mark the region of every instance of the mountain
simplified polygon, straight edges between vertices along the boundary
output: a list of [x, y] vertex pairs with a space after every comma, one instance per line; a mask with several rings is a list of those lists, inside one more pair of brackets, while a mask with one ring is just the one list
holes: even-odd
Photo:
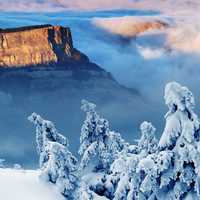
[[[65, 87], [70, 85], [68, 81], [73, 80], [83, 81], [84, 80], [91, 80], [95, 78], [99, 79], [105, 79], [104, 81], [110, 82], [107, 86], [114, 84], [117, 87], [125, 89], [125, 87], [123, 87], [116, 82], [109, 72], [107, 72], [96, 64], [91, 62], [88, 57], [73, 47], [72, 35], [70, 29], [65, 27], [45, 24], [46, 25], [30, 26], [6, 29], [0, 29], [0, 80], [1, 84], [0, 89], [4, 90], [9, 93], [9, 88], [13, 86], [19, 86], [18, 90], [24, 89], [31, 90], [47, 89], [53, 89]], [[10, 82], [9, 86], [4, 87], [4, 83], [8, 82]]]
[[60, 26], [42, 25], [37, 26], [32, 26], [24, 27], [9, 29], [0, 29], [0, 67], [21, 67], [25, 66], [46, 64], [47, 65], [66, 65], [73, 64], [77, 62], [86, 63], [90, 66], [89, 59], [85, 55], [74, 48], [70, 29], [65, 27]]
[[[1, 107], [0, 118], [1, 123], [0, 130], [0, 137], [3, 138], [0, 142], [0, 158], [5, 158], [8, 164], [15, 162], [23, 163], [26, 166], [32, 167], [36, 165], [36, 154], [33, 143], [35, 135], [31, 130], [30, 125], [26, 118], [33, 112], [37, 112], [59, 124], [62, 130], [68, 130], [67, 134], [72, 142], [72, 151], [76, 151], [79, 141], [77, 137], [80, 131], [80, 125], [83, 119], [83, 115], [80, 109], [80, 103], [83, 98], [97, 103], [103, 112], [101, 113], [108, 113], [109, 118], [113, 118], [114, 124], [119, 126], [126, 127], [127, 115], [128, 111], [132, 113], [131, 116], [136, 114], [130, 110], [141, 101], [140, 105], [136, 108], [139, 113], [139, 109], [147, 107], [142, 101], [138, 90], [127, 88], [121, 85], [113, 78], [111, 74], [89, 60], [87, 56], [74, 48], [70, 29], [61, 26], [41, 25], [39, 26], [33, 26], [10, 29], [1, 29], [0, 34], [0, 56], [1, 63], [0, 70], [0, 103]], [[123, 118], [115, 118], [121, 110], [125, 111]], [[119, 124], [117, 120], [123, 120], [125, 123]]]
[[[22, 27], [6, 29], [0, 29], [0, 80], [1, 84], [0, 88], [9, 92], [8, 88], [12, 87], [12, 82], [20, 90], [25, 87], [30, 90], [33, 89], [38, 90], [39, 88], [52, 89], [63, 87], [67, 84], [69, 86], [68, 80], [72, 79], [73, 80], [78, 79], [79, 81], [84, 80], [91, 79], [95, 77], [106, 79], [121, 87], [112, 77], [110, 73], [107, 72], [96, 64], [91, 62], [87, 56], [73, 47], [73, 41], [71, 32], [69, 28], [60, 26], [54, 26], [46, 24], [44, 25]], [[4, 88], [4, 83], [9, 81], [11, 85]], [[56, 86], [56, 82], [58, 82], [58, 86]], [[23, 84], [26, 80], [26, 85]]]

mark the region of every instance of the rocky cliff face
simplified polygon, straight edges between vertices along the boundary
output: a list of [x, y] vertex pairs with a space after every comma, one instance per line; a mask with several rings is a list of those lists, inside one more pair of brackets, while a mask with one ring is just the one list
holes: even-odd
[[37, 26], [24, 27], [12, 29], [0, 29], [0, 67], [16, 67], [37, 65], [46, 64], [56, 64], [54, 63], [64, 64], [70, 61], [75, 61], [88, 62], [88, 58], [83, 54], [74, 48], [70, 29], [60, 26], [43, 25]]

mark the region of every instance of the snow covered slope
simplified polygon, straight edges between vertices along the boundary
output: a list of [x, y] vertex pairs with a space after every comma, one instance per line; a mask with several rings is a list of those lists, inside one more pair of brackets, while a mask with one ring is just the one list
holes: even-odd
[[[40, 180], [39, 177], [39, 171], [33, 170], [28, 170], [6, 169], [0, 169], [0, 199], [3, 200], [66, 200], [58, 191], [55, 185], [49, 183], [45, 183]], [[94, 196], [94, 200], [106, 200], [106, 198], [105, 197], [101, 197], [95, 194], [93, 194]]]
[[11, 169], [0, 169], [0, 199], [3, 200], [65, 200], [53, 185], [41, 182], [38, 176], [38, 171], [33, 171], [29, 170], [27, 171]]

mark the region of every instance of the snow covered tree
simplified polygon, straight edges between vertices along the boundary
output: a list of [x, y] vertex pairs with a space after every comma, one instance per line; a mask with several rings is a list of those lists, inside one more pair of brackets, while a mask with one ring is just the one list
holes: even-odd
[[34, 113], [28, 118], [36, 125], [37, 141], [37, 149], [40, 156], [40, 163], [43, 178], [54, 183], [59, 187], [61, 192], [69, 199], [91, 199], [95, 199], [97, 195], [103, 196], [109, 199], [116, 200], [181, 200], [200, 199], [200, 122], [194, 111], [194, 107], [195, 103], [194, 98], [190, 90], [173, 81], [165, 86], [165, 102], [169, 109], [166, 115], [166, 123], [165, 128], [159, 142], [157, 140], [155, 136], [155, 129], [151, 123], [145, 121], [140, 125], [141, 137], [136, 145], [130, 145], [123, 140], [120, 134], [110, 130], [108, 121], [97, 114], [95, 107], [97, 106], [87, 101], [82, 101], [82, 109], [87, 115], [81, 130], [80, 145], [79, 152], [81, 156], [81, 161], [79, 169], [83, 171], [86, 167], [92, 166], [93, 171], [99, 172], [96, 181], [92, 180], [87, 182], [89, 178], [77, 177], [77, 162], [75, 158], [68, 149], [68, 143], [65, 137], [58, 133], [54, 125], [50, 122], [41, 118], [40, 116]]
[[72, 198], [78, 185], [78, 178], [76, 173], [77, 167], [77, 161], [76, 159], [68, 149], [67, 147], [60, 144], [56, 142], [48, 142], [48, 145], [46, 145], [46, 150], [48, 153], [48, 162], [43, 166], [41, 176], [43, 180], [51, 181], [57, 185], [61, 193], [68, 198]]
[[[121, 200], [128, 199], [126, 200], [141, 199], [146, 199], [145, 192], [146, 194], [146, 185], [148, 185], [154, 174], [150, 175], [143, 183], [144, 169], [139, 170], [139, 162], [148, 156], [156, 152], [157, 151], [158, 143], [157, 139], [155, 137], [155, 129], [151, 123], [145, 121], [141, 124], [140, 128], [141, 132], [141, 139], [139, 140], [137, 145], [131, 145], [127, 144], [122, 151], [118, 154], [118, 158], [113, 162], [110, 169], [111, 173], [109, 176], [108, 180], [111, 179], [114, 185], [115, 190], [113, 194], [113, 200]], [[153, 189], [151, 187], [150, 191]], [[150, 174], [150, 170], [148, 173]], [[149, 194], [149, 187], [148, 192]]]
[[82, 103], [81, 109], [85, 112], [86, 112], [86, 120], [85, 120], [81, 130], [80, 145], [79, 153], [81, 156], [81, 167], [82, 169], [92, 163], [92, 168], [96, 170], [103, 169], [108, 169], [109, 165], [112, 163], [115, 158], [117, 153], [122, 150], [124, 141], [122, 139], [119, 133], [111, 132], [109, 128], [109, 124], [107, 120], [101, 117], [97, 114], [95, 109], [96, 105], [87, 101], [83, 100]]
[[87, 184], [85, 182], [81, 182], [80, 185], [78, 193], [78, 198], [76, 199], [83, 200], [94, 200], [94, 197], [92, 193], [89, 189]]
[[158, 144], [155, 135], [155, 128], [148, 122], [142, 123], [140, 128], [141, 130], [142, 136], [137, 145], [131, 145], [123, 150], [111, 165], [111, 174], [108, 176], [107, 181], [112, 182], [114, 189], [113, 195], [111, 199], [122, 200], [131, 200], [136, 199], [141, 200], [145, 199], [154, 200], [162, 200], [166, 199], [175, 200], [175, 199], [180, 200], [191, 197], [194, 199], [200, 199], [200, 125], [199, 120], [194, 111], [194, 98], [191, 92], [185, 87], [183, 87], [177, 83], [173, 82], [166, 85], [165, 94], [165, 101], [169, 108], [169, 111], [166, 116], [166, 125], [162, 136]]
[[166, 85], [165, 92], [165, 101], [169, 108], [169, 110], [166, 116], [166, 126], [159, 142], [159, 149], [154, 153], [140, 159], [137, 169], [141, 174], [142, 171], [144, 177], [140, 185], [140, 189], [147, 199], [156, 199], [160, 200], [167, 199], [178, 200], [185, 199], [186, 196], [191, 195], [196, 191], [197, 193], [199, 187], [198, 185], [200, 160], [199, 141], [199, 120], [197, 116], [194, 112], [194, 98], [191, 92], [186, 88], [175, 82], [173, 82]]
[[66, 138], [57, 131], [53, 123], [47, 120], [45, 120], [39, 115], [35, 113], [32, 113], [28, 118], [36, 127], [36, 139], [37, 151], [40, 157], [40, 166], [41, 168], [46, 161], [47, 161], [48, 157], [48, 152], [46, 152], [46, 148], [45, 148], [48, 143], [48, 142], [53, 141], [51, 142], [56, 142], [65, 146], [69, 145], [68, 144], [68, 142]]
[[[139, 172], [143, 177], [140, 184], [139, 188], [143, 195], [151, 199], [159, 199], [159, 196], [156, 196], [161, 193], [160, 192], [160, 188], [165, 184], [169, 184], [171, 179], [170, 178], [172, 177], [161, 176], [165, 174], [168, 169], [170, 169], [173, 155], [173, 153], [169, 151], [161, 151], [153, 154], [150, 154], [146, 157], [141, 158], [137, 167], [137, 172]], [[170, 175], [168, 172], [166, 175]]]
[[159, 142], [159, 151], [144, 158], [139, 161], [138, 170], [144, 172], [144, 178], [140, 186], [140, 189], [147, 198], [166, 199], [178, 200], [185, 199], [186, 196], [193, 195], [196, 191], [196, 198], [200, 197], [198, 193], [199, 187], [198, 183], [200, 171], [199, 130], [199, 120], [197, 116], [194, 112], [194, 98], [191, 92], [186, 88], [175, 82], [173, 82], [166, 85], [165, 92], [165, 101], [169, 108], [169, 110], [166, 116], [166, 126]]
[[146, 196], [140, 191], [140, 184], [142, 181], [141, 174], [137, 171], [140, 158], [142, 159], [149, 154], [154, 153], [157, 149], [157, 145], [158, 143], [155, 137], [154, 132], [155, 134], [155, 129], [150, 122], [143, 122], [140, 127], [142, 135], [140, 140], [138, 141], [138, 145], [131, 145], [127, 143], [123, 142], [123, 148], [117, 154], [114, 161], [112, 163], [109, 172], [105, 177], [101, 183], [98, 183], [96, 187], [94, 187], [94, 191], [101, 195], [105, 196], [109, 199], [120, 200], [125, 200], [141, 199]]
[[68, 142], [66, 138], [62, 135], [58, 133], [53, 123], [49, 121], [45, 120], [40, 116], [35, 113], [33, 113], [28, 119], [36, 125], [36, 138], [37, 148], [40, 158], [41, 175], [40, 176], [43, 180], [51, 182], [57, 185], [61, 193], [69, 199], [73, 199], [73, 197], [77, 188], [78, 182], [78, 178], [76, 173], [77, 171], [77, 160], [68, 149]]
[[185, 87], [183, 87], [179, 84], [175, 82], [174, 82], [167, 84], [165, 90], [165, 102], [169, 109], [168, 113], [166, 115], [166, 124], [165, 129], [160, 140], [159, 145], [162, 148], [173, 148], [176, 144], [177, 139], [181, 137], [180, 136], [190, 143], [193, 142], [196, 136], [196, 132], [198, 131], [199, 127], [199, 120], [197, 116], [193, 111], [195, 103], [193, 95], [189, 89]]
[[138, 195], [140, 195], [139, 192], [140, 175], [137, 171], [137, 167], [139, 160], [138, 161], [139, 157], [137, 154], [131, 154], [126, 151], [122, 152], [118, 159], [115, 160], [111, 167], [112, 175], [112, 179], [116, 180], [116, 175], [118, 178], [117, 184], [116, 182], [114, 182], [116, 185], [116, 189], [113, 196], [114, 196], [113, 200], [125, 200], [123, 199], [131, 200], [137, 198]]
[[191, 92], [188, 88], [182, 86], [175, 82], [173, 82], [166, 85], [165, 92], [165, 101], [169, 108], [169, 111], [166, 116], [166, 124], [165, 129], [158, 145], [163, 149], [169, 149], [173, 154], [173, 159], [170, 167], [166, 173], [170, 174], [171, 182], [174, 182], [174, 186], [173, 191], [169, 194], [175, 199], [181, 199], [189, 193], [196, 191], [198, 191], [198, 181], [200, 174], [200, 164], [199, 133], [200, 125], [199, 120], [197, 116], [194, 112], [194, 107], [195, 103], [194, 98]]
[[141, 137], [141, 138], [138, 142], [138, 147], [140, 152], [143, 152], [144, 155], [147, 155], [153, 153], [157, 150], [158, 142], [155, 136], [155, 131], [156, 131], [155, 127], [150, 123], [145, 121], [141, 124], [140, 128], [142, 136]]

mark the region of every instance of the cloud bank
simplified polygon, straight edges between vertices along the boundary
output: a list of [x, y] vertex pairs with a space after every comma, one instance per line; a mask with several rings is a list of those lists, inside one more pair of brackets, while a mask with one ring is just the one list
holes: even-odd
[[103, 0], [75, 0], [71, 1], [67, 0], [41, 0], [43, 1], [35, 0], [30, 0], [32, 1], [24, 0], [20, 0], [18, 1], [14, 0], [10, 0], [6, 1], [0, 0], [0, 10], [11, 11], [49, 11], [70, 10], [86, 10], [107, 9], [116, 9], [133, 8], [134, 6], [134, 1], [126, 0], [114, 0], [116, 1], [110, 0], [105, 1]]
[[[26, 0], [0, 0], [0, 10], [5, 11], [21, 11], [25, 12], [30, 11], [38, 11], [36, 12], [45, 11], [49, 11], [51, 12], [61, 10], [94, 10], [117, 9], [147, 9], [158, 10], [163, 12], [180, 13], [184, 13], [193, 12], [190, 10], [198, 10], [200, 8], [200, 4], [199, 0], [168, 0], [164, 1], [160, 0], [106, 0], [72, 0], [74, 1], [68, 0], [30, 0], [32, 1]], [[176, 9], [173, 8], [176, 7]]]
[[185, 53], [200, 53], [200, 24], [195, 22], [200, 20], [200, 18], [198, 17], [191, 17], [190, 20], [184, 20], [184, 23], [179, 23], [177, 27], [170, 29], [168, 33], [168, 42], [170, 46], [174, 49], [181, 51]]
[[123, 37], [134, 37], [142, 33], [153, 30], [159, 30], [164, 28], [168, 26], [168, 23], [161, 19], [157, 17], [145, 16], [125, 16], [123, 17], [103, 18], [96, 18], [93, 20], [93, 24], [94, 24], [98, 27], [103, 29], [111, 33], [116, 34]]

